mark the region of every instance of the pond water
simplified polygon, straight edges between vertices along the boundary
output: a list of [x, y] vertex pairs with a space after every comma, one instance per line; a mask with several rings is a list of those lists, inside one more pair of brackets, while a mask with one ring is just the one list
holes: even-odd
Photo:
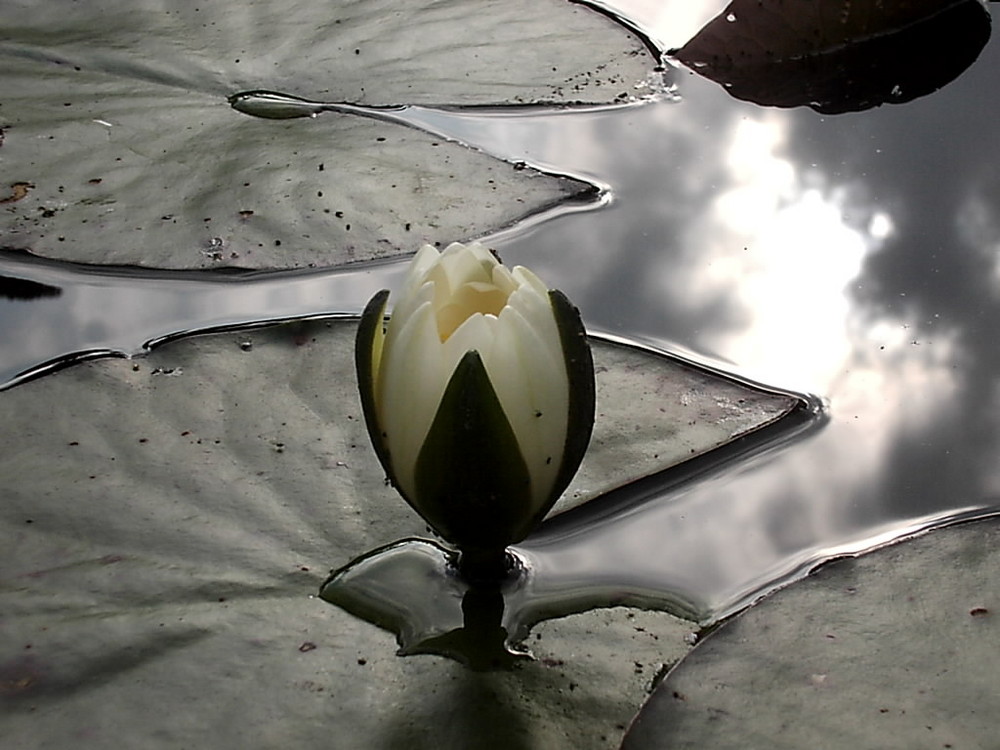
[[[623, 106], [569, 111], [408, 109], [392, 116], [512, 161], [587, 180], [602, 190], [593, 200], [546, 213], [488, 238], [508, 264], [525, 263], [575, 300], [592, 332], [612, 334], [693, 359], [779, 389], [815, 395], [826, 404], [824, 427], [754, 458], [739, 456], [655, 487], [625, 488], [607, 502], [554, 517], [519, 549], [539, 574], [570, 588], [608, 580], [625, 592], [697, 591], [696, 620], [711, 624], [831, 557], [858, 552], [935, 525], [1000, 511], [1000, 417], [995, 334], [1000, 293], [1000, 130], [1000, 95], [995, 84], [1000, 42], [993, 40], [970, 70], [941, 91], [911, 103], [840, 116], [764, 108], [730, 98], [721, 86], [677, 70], [675, 96]], [[0, 376], [12, 383], [66, 357], [141, 352], [143, 346], [187, 332], [301, 316], [358, 313], [372, 292], [396, 282], [402, 263], [283, 273], [177, 273], [91, 268], [0, 256], [0, 273], [62, 290], [33, 300], [0, 300]], [[682, 43], [718, 4], [637, 2], [615, 4], [666, 45]]]

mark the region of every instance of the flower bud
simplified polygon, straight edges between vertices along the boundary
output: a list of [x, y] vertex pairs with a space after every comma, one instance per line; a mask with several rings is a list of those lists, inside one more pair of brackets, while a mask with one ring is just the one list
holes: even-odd
[[388, 290], [375, 294], [362, 315], [356, 342], [356, 363], [362, 407], [373, 446], [394, 488], [443, 537], [464, 551], [496, 551], [521, 540], [541, 521], [574, 476], [588, 444], [594, 419], [594, 376], [592, 358], [579, 312], [560, 291], [549, 291], [533, 273], [521, 266], [508, 271], [483, 245], [453, 243], [442, 253], [427, 244], [417, 252], [387, 325], [383, 325]]

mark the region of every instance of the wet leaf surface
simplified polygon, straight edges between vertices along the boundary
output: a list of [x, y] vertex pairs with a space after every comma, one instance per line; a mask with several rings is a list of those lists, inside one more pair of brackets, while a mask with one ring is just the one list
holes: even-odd
[[591, 186], [525, 170], [441, 138], [401, 126], [345, 114], [278, 122], [250, 117], [230, 108], [226, 98], [243, 90], [266, 88], [308, 98], [375, 106], [421, 103], [459, 105], [612, 100], [649, 74], [652, 64], [643, 44], [602, 15], [562, 0], [396, 4], [373, 0], [337, 4], [250, 2], [237, 13], [227, 6], [150, 1], [89, 0], [59, 12], [28, 2], [7, 3], [0, 9], [2, 80], [3, 180], [0, 192], [9, 203], [0, 214], [0, 242], [46, 256], [86, 262], [186, 268], [226, 265], [261, 268], [333, 265], [408, 252], [423, 243], [481, 236]]
[[868, 747], [987, 747], [994, 743], [1000, 602], [994, 585], [1000, 561], [1000, 524], [994, 519], [937, 530], [856, 559], [835, 562], [743, 613], [705, 639], [667, 676], [633, 723], [622, 746], [628, 750], [689, 747], [737, 748]]
[[[84, 363], [11, 389], [1, 396], [0, 472], [6, 478], [0, 525], [5, 544], [0, 551], [0, 696], [4, 736], [14, 745], [100, 747], [126, 740], [154, 748], [184, 745], [334, 747], [465, 747], [489, 725], [494, 747], [607, 747], [618, 736], [658, 670], [684, 653], [691, 624], [660, 614], [602, 610], [540, 625], [528, 641], [538, 659], [509, 673], [473, 675], [456, 663], [433, 656], [395, 657], [392, 636], [316, 598], [326, 572], [381, 544], [426, 532], [420, 520], [385, 484], [362, 422], [353, 375], [354, 323], [317, 321], [178, 340], [134, 360], [110, 359]], [[593, 450], [569, 494], [571, 503], [702, 450], [780, 415], [789, 399], [772, 396], [693, 440], [681, 439], [667, 424], [686, 411], [724, 408], [740, 389], [732, 383], [690, 385], [691, 374], [667, 359], [617, 345], [597, 344], [600, 415]], [[635, 430], [636, 415], [663, 404], [663, 430]], [[663, 391], [675, 379], [673, 407]]]

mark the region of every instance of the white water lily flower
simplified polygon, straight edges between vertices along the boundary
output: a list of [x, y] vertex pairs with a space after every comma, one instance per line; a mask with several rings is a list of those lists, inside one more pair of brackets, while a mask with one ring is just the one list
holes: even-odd
[[452, 244], [442, 253], [427, 244], [416, 254], [388, 325], [382, 329], [388, 291], [379, 292], [368, 304], [359, 327], [356, 354], [361, 399], [372, 443], [394, 487], [441, 535], [463, 549], [498, 549], [524, 538], [552, 506], [577, 469], [591, 434], [594, 410], [593, 364], [579, 313], [560, 292], [550, 290], [526, 267], [505, 268], [482, 244]]

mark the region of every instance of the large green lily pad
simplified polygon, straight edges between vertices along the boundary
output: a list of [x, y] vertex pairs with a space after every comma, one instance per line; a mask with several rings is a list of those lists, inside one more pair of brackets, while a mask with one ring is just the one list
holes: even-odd
[[735, 618], [703, 641], [667, 676], [638, 716], [622, 747], [630, 750], [694, 748], [984, 748], [997, 746], [996, 716], [1000, 700], [1000, 602], [996, 582], [1000, 566], [1000, 521], [993, 519], [941, 529], [860, 557], [830, 564]]
[[89, 0], [59, 8], [21, 0], [0, 7], [0, 145], [0, 244], [68, 260], [177, 268], [229, 265], [262, 268], [332, 265], [400, 254], [423, 242], [442, 242], [482, 235], [593, 187], [577, 181], [541, 174], [414, 129], [362, 117], [328, 113], [314, 119], [268, 120], [248, 116], [228, 106], [227, 97], [248, 89], [271, 89], [310, 99], [377, 106], [410, 104], [467, 105], [535, 102], [610, 101], [648, 75], [653, 65], [643, 44], [605, 16], [564, 0], [474, 0], [464, 3], [361, 1], [333, 3], [258, 1], [239, 5], [150, 0]]
[[[355, 324], [341, 321], [316, 321], [174, 341], [134, 360], [110, 359], [82, 363], [0, 394], [0, 473], [4, 478], [0, 507], [0, 703], [0, 732], [13, 747], [97, 747], [123, 743], [152, 747], [488, 747], [605, 748], [614, 743], [660, 668], [683, 655], [690, 624], [661, 613], [600, 610], [540, 625], [528, 640], [538, 659], [507, 673], [473, 675], [454, 662], [434, 656], [396, 657], [392, 636], [321, 601], [315, 596], [329, 569], [401, 536], [428, 535], [419, 518], [385, 485], [361, 420], [351, 357]], [[575, 485], [578, 502], [640, 471], [644, 474], [754, 428], [762, 418], [778, 418], [793, 400], [779, 395], [741, 419], [733, 405], [723, 431], [689, 441], [674, 425], [729, 401], [741, 387], [706, 373], [694, 388], [687, 367], [648, 352], [597, 342], [599, 419], [591, 452]], [[661, 431], [634, 428], [651, 422], [650, 413], [661, 416]]]

